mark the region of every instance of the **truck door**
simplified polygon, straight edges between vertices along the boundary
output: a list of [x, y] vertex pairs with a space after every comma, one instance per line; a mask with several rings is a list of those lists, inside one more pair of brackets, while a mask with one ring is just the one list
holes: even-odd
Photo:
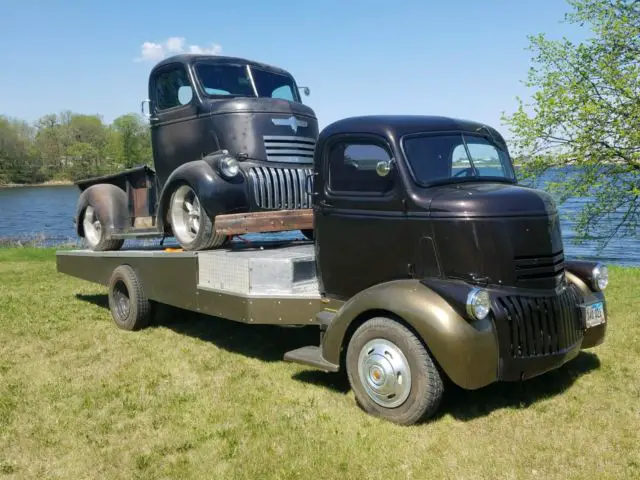
[[171, 172], [181, 164], [201, 158], [200, 143], [201, 133], [194, 122], [198, 111], [195, 93], [188, 75], [185, 65], [181, 63], [171, 63], [155, 71], [151, 80], [150, 97], [152, 101], [151, 134], [155, 168], [159, 187], [161, 188]]
[[389, 280], [408, 277], [407, 252], [404, 227], [406, 220], [402, 202], [403, 190], [396, 170], [392, 168], [387, 175], [381, 176], [375, 168], [379, 161], [390, 161], [392, 157], [391, 149], [383, 138], [375, 136], [341, 136], [328, 139], [316, 180], [315, 223], [316, 253], [318, 263], [321, 289], [328, 296], [345, 299], [372, 285]]

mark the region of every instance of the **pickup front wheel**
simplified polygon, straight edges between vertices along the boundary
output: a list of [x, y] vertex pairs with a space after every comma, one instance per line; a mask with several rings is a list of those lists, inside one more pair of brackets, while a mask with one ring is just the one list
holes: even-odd
[[203, 207], [197, 194], [189, 185], [183, 184], [176, 189], [173, 193], [170, 201], [169, 212], [170, 223], [174, 236], [184, 250], [204, 250], [217, 247], [221, 245], [226, 241], [227, 237], [215, 232], [212, 221], [207, 214]]
[[389, 318], [378, 317], [367, 321], [358, 328], [352, 337], [347, 348], [346, 363], [348, 378], [358, 403], [368, 413], [402, 425], [409, 425], [430, 417], [436, 412], [443, 395], [443, 381], [428, 352], [418, 337], [403, 325]]

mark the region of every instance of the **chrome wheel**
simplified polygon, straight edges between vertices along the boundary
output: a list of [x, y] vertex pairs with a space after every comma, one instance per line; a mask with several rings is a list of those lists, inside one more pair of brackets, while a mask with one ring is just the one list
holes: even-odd
[[102, 226], [99, 220], [96, 215], [95, 210], [91, 205], [87, 206], [84, 214], [83, 223], [84, 236], [88, 243], [92, 246], [97, 245], [100, 241], [102, 234]]
[[182, 185], [177, 189], [173, 195], [170, 210], [171, 224], [174, 234], [180, 243], [190, 243], [195, 240], [201, 228], [202, 214], [202, 209], [197, 196], [193, 190], [187, 185]]
[[399, 348], [388, 340], [379, 338], [368, 341], [360, 352], [358, 359], [358, 374], [366, 392], [373, 401], [386, 408], [394, 408], [406, 401], [411, 391], [411, 374], [408, 360]]

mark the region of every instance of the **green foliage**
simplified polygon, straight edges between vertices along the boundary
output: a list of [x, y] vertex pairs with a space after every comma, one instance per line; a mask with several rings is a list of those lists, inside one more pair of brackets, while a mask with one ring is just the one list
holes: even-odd
[[572, 196], [588, 196], [594, 198], [581, 211], [577, 220], [578, 240], [598, 238], [603, 246], [614, 236], [637, 236], [640, 215], [640, 0], [568, 0], [573, 10], [566, 16], [565, 21], [590, 28], [590, 35], [583, 43], [575, 43], [567, 39], [551, 40], [542, 34], [530, 37], [530, 48], [534, 54], [526, 85], [534, 90], [531, 104], [525, 104], [520, 98], [518, 111], [503, 118], [511, 130], [514, 154], [521, 160], [521, 177], [535, 180], [552, 167], [560, 170], [568, 166], [580, 173], [568, 177], [560, 175], [548, 185], [560, 202]]
[[50, 180], [76, 180], [90, 176], [106, 174], [141, 164], [152, 164], [152, 159], [149, 127], [140, 116], [133, 114], [126, 114], [115, 119], [111, 125], [105, 125], [99, 115], [85, 115], [66, 111], [59, 114], [44, 115], [32, 125], [19, 120], [0, 116], [0, 183], [38, 183]]

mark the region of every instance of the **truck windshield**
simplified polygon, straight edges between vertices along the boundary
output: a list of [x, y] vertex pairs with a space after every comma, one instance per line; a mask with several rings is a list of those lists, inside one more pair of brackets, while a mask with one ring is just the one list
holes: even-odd
[[[234, 96], [255, 97], [256, 93], [253, 88], [248, 68], [244, 65], [230, 65], [201, 63], [196, 65], [195, 70], [205, 92], [212, 96]], [[289, 76], [258, 68], [250, 67], [253, 79], [259, 97], [278, 98], [293, 101], [300, 101], [293, 79]]]
[[484, 137], [468, 134], [449, 134], [445, 135], [424, 135], [407, 137], [403, 141], [403, 148], [411, 170], [417, 183], [424, 186], [436, 183], [444, 183], [462, 181], [475, 181], [481, 179], [516, 182], [515, 175], [509, 155], [504, 149], [488, 139]]

